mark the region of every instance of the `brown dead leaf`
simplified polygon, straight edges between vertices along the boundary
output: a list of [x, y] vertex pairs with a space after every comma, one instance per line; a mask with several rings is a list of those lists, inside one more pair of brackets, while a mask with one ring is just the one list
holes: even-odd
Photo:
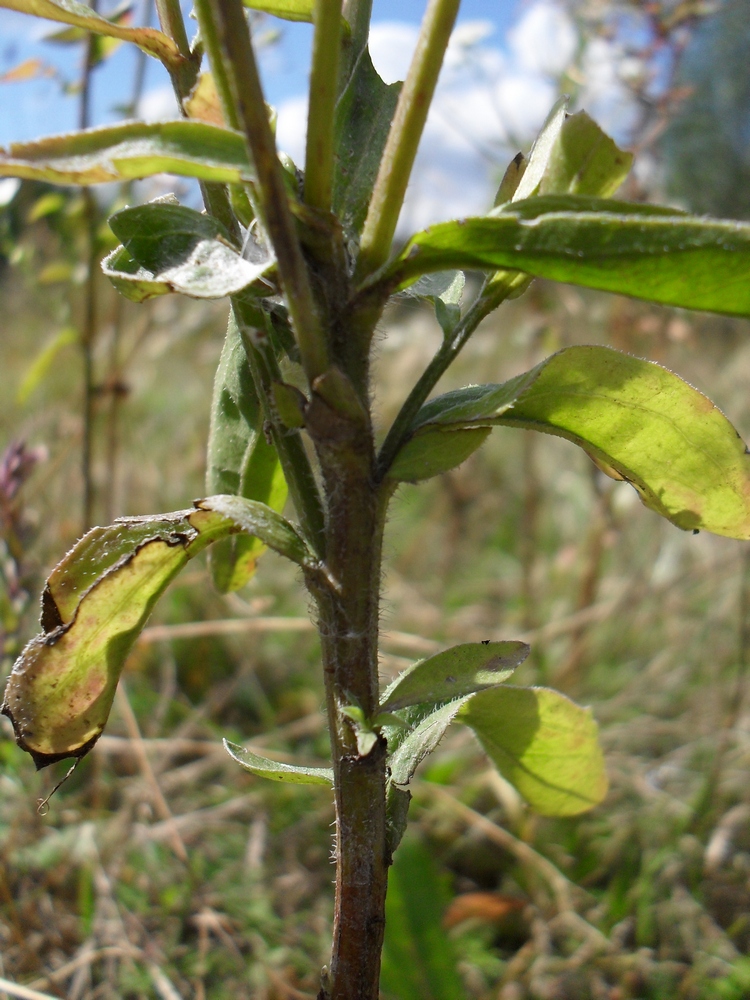
[[473, 918], [489, 923], [501, 921], [510, 914], [522, 911], [528, 903], [523, 899], [494, 892], [472, 892], [460, 895], [454, 898], [448, 907], [443, 918], [443, 927], [449, 929], [468, 919]]

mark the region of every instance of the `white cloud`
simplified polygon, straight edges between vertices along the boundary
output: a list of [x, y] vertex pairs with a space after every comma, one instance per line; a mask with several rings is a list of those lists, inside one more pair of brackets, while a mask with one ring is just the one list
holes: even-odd
[[413, 25], [400, 22], [381, 22], [372, 25], [369, 38], [369, 47], [373, 64], [384, 81], [389, 84], [404, 79], [408, 70], [418, 38], [418, 28]]
[[308, 101], [306, 96], [298, 96], [286, 100], [280, 103], [277, 109], [277, 115], [276, 136], [278, 148], [289, 155], [298, 167], [304, 167]]
[[520, 67], [530, 72], [556, 76], [564, 71], [575, 54], [577, 43], [577, 34], [575, 28], [568, 15], [559, 7], [542, 0], [529, 8], [521, 20], [509, 33], [508, 37], [511, 49]]
[[601, 126], [617, 140], [624, 141], [637, 124], [640, 116], [640, 111], [631, 92], [622, 81], [620, 69], [623, 53], [619, 44], [603, 38], [594, 38], [587, 44], [582, 61], [582, 71], [586, 82], [580, 94], [579, 103]]
[[[576, 28], [566, 12], [551, 0], [539, 0], [527, 7], [508, 37], [508, 51], [493, 43], [494, 26], [488, 21], [463, 22], [453, 33], [422, 140], [399, 224], [401, 237], [436, 221], [486, 212], [506, 164], [517, 151], [529, 147], [558, 95], [556, 80], [574, 58], [578, 43]], [[604, 127], [621, 134], [634, 123], [628, 92], [618, 74], [617, 62], [621, 54], [607, 41], [590, 42], [584, 55], [584, 69], [589, 78], [579, 101]], [[411, 24], [393, 21], [373, 24], [369, 45], [374, 65], [387, 84], [405, 77], [417, 42], [418, 28]], [[278, 109], [277, 137], [280, 145], [301, 166], [303, 162], [307, 104], [305, 96], [282, 101]]]
[[174, 119], [180, 117], [179, 111], [173, 91], [170, 86], [164, 86], [147, 91], [142, 97], [138, 109], [138, 117], [148, 122]]

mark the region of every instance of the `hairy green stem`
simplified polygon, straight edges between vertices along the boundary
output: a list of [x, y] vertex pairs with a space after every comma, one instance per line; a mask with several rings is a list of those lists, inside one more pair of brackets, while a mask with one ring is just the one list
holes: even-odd
[[366, 754], [359, 753], [355, 728], [341, 709], [356, 705], [368, 719], [376, 714], [379, 696], [377, 669], [378, 619], [384, 507], [373, 484], [374, 446], [369, 420], [347, 419], [321, 407], [321, 414], [311, 419], [328, 503], [326, 565], [337, 588], [316, 593], [331, 737], [336, 805], [336, 897], [329, 987], [318, 995], [325, 1000], [378, 1000], [378, 987], [385, 920], [385, 899], [389, 859], [386, 820], [386, 744], [382, 738]]
[[330, 212], [332, 199], [334, 154], [334, 114], [337, 94], [341, 28], [341, 0], [316, 0], [314, 12], [315, 33], [313, 43], [305, 166], [304, 199], [307, 204], [323, 212]]
[[326, 341], [316, 306], [290, 206], [264, 99], [243, 6], [241, 0], [208, 0], [241, 129], [255, 167], [262, 220], [276, 255], [279, 273], [292, 325], [299, 345], [303, 366], [310, 381], [325, 372], [328, 365]]
[[361, 239], [357, 275], [362, 278], [378, 269], [388, 258], [410, 176], [443, 60], [461, 0], [430, 0], [421, 28], [416, 50], [401, 92], [373, 191]]

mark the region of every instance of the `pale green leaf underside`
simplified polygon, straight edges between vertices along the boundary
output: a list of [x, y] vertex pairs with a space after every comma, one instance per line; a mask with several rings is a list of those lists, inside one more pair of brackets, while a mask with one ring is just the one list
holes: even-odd
[[498, 424], [529, 428], [564, 437], [586, 449], [604, 470], [633, 484], [645, 504], [684, 530], [699, 529], [740, 539], [750, 539], [750, 456], [734, 427], [708, 398], [666, 368], [601, 346], [572, 347], [557, 353], [529, 372], [501, 385], [467, 387], [429, 401], [418, 414], [414, 440], [436, 430]]
[[99, 15], [88, 6], [75, 0], [0, 0], [0, 7], [42, 18], [72, 25], [96, 33], [132, 42], [149, 54], [172, 66], [178, 65], [182, 60], [176, 45], [173, 41], [160, 31], [150, 28], [132, 28], [109, 21]]
[[225, 748], [232, 758], [244, 768], [255, 775], [269, 779], [288, 783], [322, 785], [329, 786], [333, 785], [333, 770], [328, 768], [309, 767], [279, 762], [265, 757], [253, 751], [230, 742], [226, 738], [223, 742]]
[[533, 195], [537, 189], [545, 173], [551, 156], [566, 118], [566, 110], [569, 98], [563, 95], [555, 104], [551, 110], [530, 152], [526, 169], [513, 196], [513, 201], [518, 201]]
[[604, 799], [608, 785], [603, 756], [598, 740], [598, 729], [590, 709], [581, 708], [560, 693], [544, 688], [524, 688], [503, 686], [475, 695], [461, 714], [462, 720], [473, 728], [486, 752], [503, 776], [513, 784], [535, 811], [545, 815], [563, 816], [574, 815], [592, 808]]
[[[472, 696], [468, 695], [443, 705], [431, 712], [425, 713], [421, 720], [396, 747], [394, 751], [389, 757], [390, 779], [394, 785], [401, 786], [408, 785], [420, 762], [436, 749], [447, 729], [461, 708]], [[388, 734], [389, 726], [383, 730]], [[392, 736], [388, 735], [390, 745]]]
[[229, 235], [217, 220], [181, 205], [165, 203], [151, 203], [115, 213], [109, 220], [110, 227], [123, 244], [103, 261], [103, 271], [127, 297], [138, 301], [170, 291], [178, 292], [196, 298], [214, 299], [236, 294], [259, 280], [275, 263], [273, 259], [253, 264], [243, 258], [231, 242]]
[[509, 204], [492, 216], [441, 223], [413, 236], [399, 255], [376, 277], [401, 288], [421, 274], [453, 268], [487, 270], [510, 268], [537, 276], [677, 306], [736, 315], [750, 315], [750, 223], [691, 217], [680, 213], [576, 195], [554, 195]]
[[461, 696], [498, 685], [508, 678], [529, 653], [529, 646], [516, 640], [484, 643], [467, 643], [459, 645], [414, 664], [393, 681], [385, 693], [379, 711], [390, 712], [412, 705], [449, 701]]
[[187, 561], [213, 542], [244, 530], [288, 557], [307, 565], [311, 557], [304, 542], [289, 523], [263, 504], [237, 497], [215, 496], [199, 502], [195, 509], [151, 517], [123, 519], [106, 528], [95, 528], [82, 538], [51, 573], [42, 599], [42, 633], [28, 644], [16, 662], [7, 685], [2, 711], [11, 718], [19, 745], [32, 754], [38, 768], [67, 757], [81, 757], [94, 745], [106, 722], [127, 653], [143, 627], [158, 597]]
[[[288, 491], [276, 448], [267, 442], [263, 430], [263, 416], [250, 369], [234, 316], [230, 311], [227, 333], [215, 377], [209, 434], [206, 482], [208, 492], [236, 495], [263, 502], [276, 511], [283, 511]], [[258, 538], [242, 534], [230, 537], [215, 544], [209, 552], [209, 563], [215, 587], [222, 593], [236, 590], [245, 585], [254, 573], [256, 564], [266, 547]]]
[[0, 176], [11, 176], [63, 185], [88, 185], [141, 178], [164, 172], [221, 183], [236, 183], [253, 179], [254, 173], [249, 163], [243, 139], [239, 133], [198, 121], [181, 120], [155, 123], [130, 122], [48, 137], [31, 142], [13, 144], [6, 150], [0, 150]]

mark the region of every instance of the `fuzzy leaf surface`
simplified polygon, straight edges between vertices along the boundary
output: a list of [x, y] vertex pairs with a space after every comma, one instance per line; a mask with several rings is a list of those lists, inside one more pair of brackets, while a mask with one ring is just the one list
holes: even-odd
[[390, 712], [409, 706], [427, 702], [438, 703], [453, 699], [498, 685], [511, 676], [517, 666], [529, 655], [529, 645], [514, 640], [486, 643], [467, 643], [458, 645], [414, 664], [397, 677], [385, 692], [379, 711]]
[[670, 210], [572, 194], [537, 197], [503, 206], [490, 216], [437, 224], [411, 238], [397, 258], [376, 276], [394, 287], [402, 287], [421, 274], [455, 268], [482, 270], [514, 269], [536, 276], [675, 306], [741, 316], [750, 315], [750, 223], [694, 217]]
[[279, 762], [268, 758], [225, 739], [224, 746], [230, 756], [244, 768], [255, 775], [269, 779], [288, 783], [325, 785], [330, 787], [333, 783], [333, 770], [328, 768], [309, 767]]
[[605, 347], [589, 346], [564, 349], [528, 372], [503, 384], [468, 387], [428, 401], [417, 416], [417, 435], [427, 427], [463, 429], [477, 425], [498, 424], [533, 429], [567, 438], [585, 449], [605, 472], [632, 483], [644, 504], [684, 530], [702, 530], [739, 539], [750, 539], [750, 456], [736, 429], [706, 396], [664, 367]]
[[396, 746], [389, 758], [390, 780], [394, 785], [402, 787], [408, 785], [418, 766], [437, 747], [449, 725], [455, 718], [461, 708], [472, 696], [468, 695], [437, 707], [422, 706], [410, 713], [408, 721], [415, 722], [414, 728], [404, 736], [400, 731], [390, 727], [384, 727], [384, 732], [389, 744]]
[[598, 729], [590, 709], [582, 708], [558, 692], [544, 688], [522, 688], [505, 685], [475, 695], [460, 715], [475, 732], [485, 750], [502, 775], [510, 781], [532, 807], [542, 815], [559, 816], [575, 815], [594, 807], [606, 797], [608, 785], [603, 756], [598, 740]]
[[164, 172], [220, 183], [237, 183], [254, 178], [254, 172], [248, 161], [243, 139], [238, 133], [195, 120], [180, 120], [154, 123], [130, 122], [47, 137], [30, 142], [11, 144], [8, 150], [0, 150], [0, 176], [10, 176], [65, 185], [89, 185], [142, 178]]
[[[274, 264], [273, 259], [253, 264], [243, 258], [234, 246], [224, 227], [215, 219], [178, 204], [152, 203], [116, 212], [109, 220], [110, 228], [121, 241], [129, 257], [138, 265], [137, 270], [116, 251], [105, 260], [105, 273], [114, 276], [120, 287], [131, 281], [134, 287], [129, 297], [151, 289], [151, 294], [161, 294], [161, 287], [196, 298], [220, 298], [238, 293], [260, 279]], [[117, 274], [116, 267], [120, 260], [127, 269]]]

